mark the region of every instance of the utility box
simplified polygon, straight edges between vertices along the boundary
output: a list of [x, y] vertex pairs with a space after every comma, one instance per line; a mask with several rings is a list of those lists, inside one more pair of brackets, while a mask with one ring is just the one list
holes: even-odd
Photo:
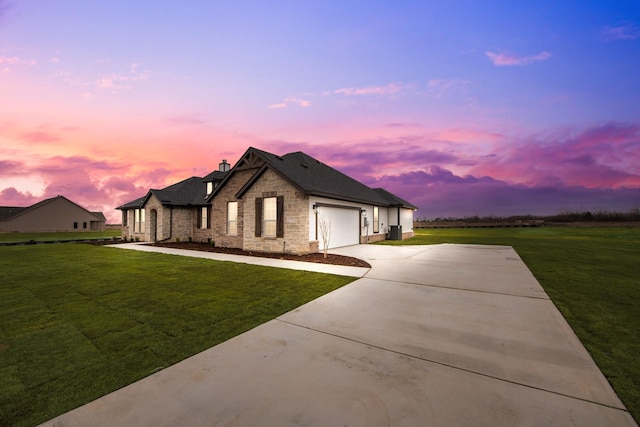
[[391, 225], [390, 228], [390, 234], [389, 239], [392, 240], [402, 240], [402, 226], [400, 225]]

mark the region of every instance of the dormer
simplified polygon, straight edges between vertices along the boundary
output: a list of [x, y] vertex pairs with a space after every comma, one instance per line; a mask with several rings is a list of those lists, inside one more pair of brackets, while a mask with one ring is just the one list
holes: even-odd
[[205, 198], [209, 197], [222, 181], [230, 170], [232, 166], [224, 158], [220, 164], [219, 162], [219, 169], [212, 172], [202, 179], [206, 183], [206, 191]]

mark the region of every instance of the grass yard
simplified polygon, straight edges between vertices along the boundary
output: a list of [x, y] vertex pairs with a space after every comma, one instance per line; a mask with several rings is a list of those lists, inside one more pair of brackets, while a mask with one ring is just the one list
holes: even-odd
[[640, 228], [609, 228], [537, 227], [533, 228], [511, 228], [417, 229], [415, 237], [404, 241], [387, 241], [379, 244], [436, 244], [441, 243], [492, 244], [513, 246], [566, 319], [636, 420], [640, 421], [640, 269]]
[[113, 237], [121, 237], [121, 229], [109, 229], [102, 231], [88, 231], [66, 232], [51, 232], [29, 233], [19, 233], [15, 232], [5, 233], [0, 233], [0, 243], [4, 243], [27, 242], [33, 240], [39, 242], [46, 242], [70, 240], [99, 239], [110, 239]]
[[51, 244], [44, 245], [0, 247], [0, 426], [30, 426], [35, 425], [140, 379], [263, 323], [354, 280], [347, 277], [230, 263], [80, 244]]

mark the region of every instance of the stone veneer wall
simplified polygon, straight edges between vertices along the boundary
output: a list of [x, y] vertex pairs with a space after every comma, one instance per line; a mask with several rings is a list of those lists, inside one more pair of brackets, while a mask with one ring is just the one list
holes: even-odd
[[[244, 186], [257, 170], [257, 168], [236, 171], [234, 174], [221, 190], [216, 195], [212, 201], [212, 236], [216, 246], [243, 249], [243, 231], [245, 222], [243, 213], [244, 211], [244, 201], [235, 198], [235, 194]], [[231, 201], [238, 201], [238, 212], [237, 235], [231, 236], [227, 234], [227, 203]]]
[[[172, 207], [173, 212], [171, 237], [170, 241], [175, 241], [179, 239], [181, 241], [188, 241], [189, 237], [193, 238], [193, 233], [195, 217], [193, 208], [179, 207]], [[166, 239], [169, 236], [165, 236]]]
[[376, 242], [386, 240], [386, 234], [381, 232], [379, 233], [371, 234], [368, 236], [360, 236], [360, 243], [363, 244]]
[[[245, 220], [243, 229], [244, 243], [244, 250], [249, 250], [263, 252], [283, 252], [297, 254], [307, 254], [313, 249], [309, 241], [309, 205], [308, 196], [300, 192], [276, 173], [268, 169], [259, 179], [245, 194], [243, 198], [243, 215]], [[284, 196], [284, 238], [268, 238], [255, 236], [255, 198], [266, 197], [275, 196]]]

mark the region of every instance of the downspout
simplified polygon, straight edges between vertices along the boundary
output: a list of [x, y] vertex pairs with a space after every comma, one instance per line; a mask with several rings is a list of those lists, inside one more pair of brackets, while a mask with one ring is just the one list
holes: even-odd
[[[172, 232], [173, 224], [172, 226], [173, 209], [171, 205], [170, 207], [170, 230], [169, 235], [167, 238], [157, 241], [159, 243], [167, 241], [171, 239], [172, 237]], [[157, 223], [157, 220], [156, 221]]]

